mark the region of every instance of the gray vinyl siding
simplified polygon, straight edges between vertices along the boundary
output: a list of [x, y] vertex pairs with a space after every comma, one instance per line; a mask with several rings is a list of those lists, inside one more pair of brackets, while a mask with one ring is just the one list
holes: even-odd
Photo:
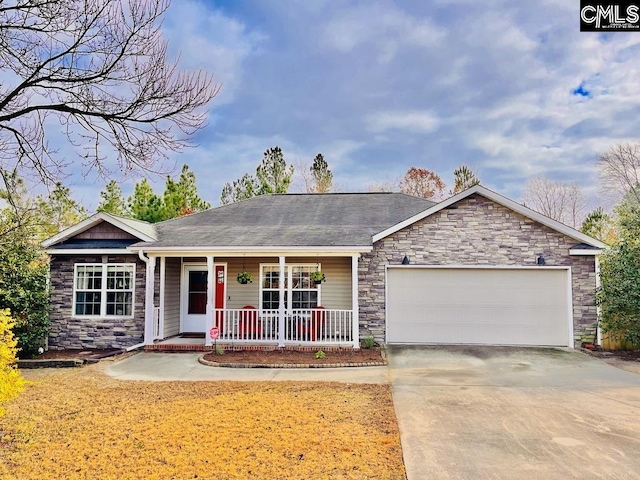
[[[238, 309], [247, 306], [260, 307], [260, 288], [259, 267], [260, 263], [277, 263], [279, 259], [267, 258], [269, 259], [249, 258], [216, 258], [214, 262], [227, 263], [227, 292], [226, 307], [232, 309]], [[237, 282], [236, 277], [243, 269], [243, 262], [246, 270], [253, 275], [253, 283], [242, 285]]]
[[326, 282], [322, 284], [322, 292], [321, 294], [322, 306], [329, 309], [351, 309], [352, 299], [351, 264], [351, 257], [327, 257], [320, 260], [322, 270], [326, 278]]
[[[260, 308], [260, 264], [278, 264], [278, 259], [269, 257], [261, 258], [216, 258], [215, 263], [227, 263], [227, 308], [242, 308], [249, 305]], [[327, 280], [321, 287], [321, 305], [329, 309], [351, 309], [352, 290], [351, 279], [351, 257], [332, 257], [306, 258], [286, 257], [286, 264], [321, 264], [321, 268]], [[243, 270], [243, 263], [246, 270], [253, 275], [253, 283], [245, 285], [239, 284], [236, 279], [237, 274]]]
[[164, 314], [164, 337], [170, 337], [179, 334], [180, 326], [180, 289], [181, 267], [181, 258], [166, 258], [165, 273], [165, 291]]

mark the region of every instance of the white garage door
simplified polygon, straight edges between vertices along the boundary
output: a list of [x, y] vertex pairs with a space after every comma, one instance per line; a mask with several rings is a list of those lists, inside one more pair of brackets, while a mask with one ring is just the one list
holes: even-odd
[[388, 343], [445, 343], [513, 345], [545, 345], [570, 346], [570, 319], [568, 270], [543, 267], [530, 269], [438, 268], [397, 268], [389, 267], [387, 273], [387, 301], [386, 324]]

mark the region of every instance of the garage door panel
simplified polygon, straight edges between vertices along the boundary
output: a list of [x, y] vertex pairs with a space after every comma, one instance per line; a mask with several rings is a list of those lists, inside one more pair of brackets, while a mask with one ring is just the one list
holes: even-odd
[[387, 342], [394, 343], [471, 343], [529, 345], [565, 345], [569, 344], [567, 270], [533, 269], [397, 269], [389, 268], [387, 279]]

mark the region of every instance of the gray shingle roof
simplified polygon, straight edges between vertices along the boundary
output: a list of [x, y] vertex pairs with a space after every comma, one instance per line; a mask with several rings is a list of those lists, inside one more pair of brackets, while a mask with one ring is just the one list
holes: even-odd
[[341, 193], [337, 194], [303, 194], [265, 195], [156, 224], [155, 228], [158, 241], [135, 244], [141, 246], [168, 247], [197, 246], [210, 247], [237, 246], [243, 247], [282, 246], [363, 246], [372, 244], [372, 236], [432, 206], [433, 202], [399, 193]]

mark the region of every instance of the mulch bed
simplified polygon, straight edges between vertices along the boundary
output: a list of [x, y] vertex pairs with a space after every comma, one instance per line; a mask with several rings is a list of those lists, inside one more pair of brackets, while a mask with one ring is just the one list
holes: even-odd
[[357, 364], [386, 363], [379, 348], [352, 350], [354, 349], [326, 350], [324, 358], [315, 358], [315, 351], [302, 351], [281, 349], [275, 350], [253, 350], [225, 351], [223, 355], [219, 355], [214, 352], [204, 355], [204, 360], [216, 363], [232, 364], [232, 363], [252, 365], [284, 365], [345, 364]]
[[614, 358], [618, 360], [632, 362], [640, 362], [640, 351], [624, 351], [620, 350], [618, 351], [596, 350], [591, 350], [590, 353], [594, 356], [599, 357]]
[[53, 360], [66, 359], [83, 360], [90, 359], [88, 360], [104, 358], [122, 352], [122, 350], [116, 349], [69, 349], [65, 350], [49, 350], [40, 355], [24, 359], [33, 360]]

